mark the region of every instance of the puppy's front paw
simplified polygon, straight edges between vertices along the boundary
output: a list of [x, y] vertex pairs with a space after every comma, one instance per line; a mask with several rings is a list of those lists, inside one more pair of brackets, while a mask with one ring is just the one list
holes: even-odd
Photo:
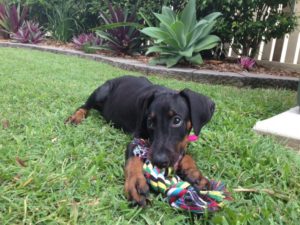
[[146, 199], [149, 192], [149, 187], [144, 176], [131, 176], [127, 178], [125, 182], [125, 193], [128, 199], [128, 200], [133, 202], [133, 204], [138, 204], [138, 205], [143, 207], [146, 206]]
[[188, 182], [197, 189], [200, 190], [210, 190], [210, 183], [201, 173], [198, 169], [195, 162], [190, 155], [185, 155], [180, 162], [179, 165], [178, 171], [177, 171], [180, 177], [184, 180]]
[[185, 178], [186, 182], [187, 181], [198, 190], [210, 190], [210, 183], [208, 179], [202, 176], [201, 172], [196, 169], [191, 169], [186, 171]]

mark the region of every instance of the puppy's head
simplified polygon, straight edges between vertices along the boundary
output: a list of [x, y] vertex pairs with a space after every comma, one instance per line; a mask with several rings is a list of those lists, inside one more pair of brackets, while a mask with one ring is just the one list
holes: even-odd
[[150, 159], [155, 166], [162, 167], [174, 166], [178, 161], [185, 150], [187, 145], [187, 138], [192, 128], [197, 136], [200, 133], [201, 129], [211, 118], [214, 112], [214, 102], [205, 96], [187, 89], [180, 92], [152, 94], [145, 99], [144, 104], [143, 117], [141, 125], [141, 129], [143, 134], [142, 136], [149, 138], [151, 145], [151, 152]]

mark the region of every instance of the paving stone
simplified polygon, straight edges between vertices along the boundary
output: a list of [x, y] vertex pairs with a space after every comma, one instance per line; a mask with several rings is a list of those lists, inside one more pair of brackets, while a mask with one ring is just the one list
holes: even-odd
[[296, 150], [300, 151], [300, 108], [298, 107], [294, 107], [287, 111], [270, 118], [262, 121], [257, 122], [254, 127], [253, 130], [261, 134], [272, 135], [277, 137], [291, 147], [295, 148]]

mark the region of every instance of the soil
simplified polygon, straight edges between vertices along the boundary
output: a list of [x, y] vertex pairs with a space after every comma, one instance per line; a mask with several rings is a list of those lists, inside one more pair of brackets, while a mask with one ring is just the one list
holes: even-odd
[[250, 70], [246, 70], [238, 63], [238, 59], [227, 59], [220, 61], [212, 60], [208, 60], [202, 65], [196, 66], [196, 68], [200, 69], [204, 69], [220, 71], [225, 72], [233, 72], [240, 73], [245, 71], [257, 74], [265, 74], [277, 76], [281, 76], [296, 77], [300, 78], [300, 65], [298, 71], [295, 70], [283, 69], [276, 67], [272, 67], [264, 65], [260, 65], [259, 62]]
[[[205, 60], [203, 65], [194, 65], [182, 64], [177, 67], [184, 68], [191, 68], [207, 70], [213, 70], [221, 72], [230, 72], [241, 73], [245, 71], [242, 67], [238, 62], [238, 59], [228, 58], [224, 60]], [[269, 65], [261, 65], [259, 60], [258, 62], [252, 69], [247, 72], [258, 74], [267, 74], [277, 76], [281, 76], [296, 77], [300, 78], [300, 65], [298, 69], [289, 69], [281, 68]], [[131, 56], [125, 55], [119, 55], [106, 51], [97, 51], [97, 53], [107, 56], [114, 57], [121, 57], [129, 59], [134, 59], [140, 61], [144, 63], [148, 63], [151, 58], [147, 56], [141, 55], [135, 55]], [[75, 48], [74, 44], [70, 43], [65, 43], [48, 39], [37, 45], [45, 46], [60, 47], [58, 48], [70, 49], [74, 50]], [[9, 42], [12, 40], [2, 39], [0, 37], [0, 41]]]

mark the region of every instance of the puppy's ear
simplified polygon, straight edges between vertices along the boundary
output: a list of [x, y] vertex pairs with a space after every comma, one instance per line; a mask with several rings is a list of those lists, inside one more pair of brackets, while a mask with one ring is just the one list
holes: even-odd
[[148, 138], [147, 123], [147, 111], [152, 101], [154, 100], [155, 96], [155, 91], [148, 91], [139, 96], [136, 103], [136, 107], [138, 108], [138, 115], [136, 127], [135, 131], [134, 136], [138, 138]]
[[189, 106], [190, 116], [192, 123], [193, 128], [196, 135], [200, 135], [199, 134], [203, 126], [210, 121], [215, 109], [215, 103], [210, 99], [208, 97], [190, 90], [189, 89], [185, 89], [180, 92], [181, 97], [182, 96], [186, 99]]

